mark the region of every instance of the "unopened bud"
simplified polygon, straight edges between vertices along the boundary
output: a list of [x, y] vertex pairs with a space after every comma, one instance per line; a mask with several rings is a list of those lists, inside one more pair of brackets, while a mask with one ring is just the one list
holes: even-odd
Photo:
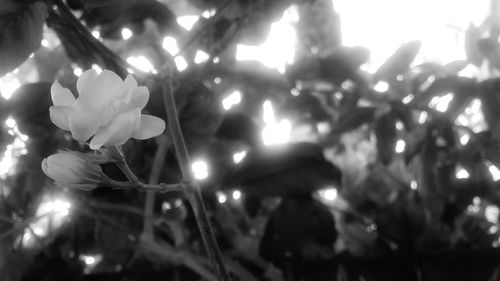
[[100, 166], [96, 163], [82, 154], [75, 152], [65, 151], [61, 151], [50, 156], [43, 160], [42, 165], [42, 169], [47, 176], [53, 179], [58, 186], [81, 189], [87, 190], [91, 190], [97, 187], [99, 183], [103, 180], [105, 176]]

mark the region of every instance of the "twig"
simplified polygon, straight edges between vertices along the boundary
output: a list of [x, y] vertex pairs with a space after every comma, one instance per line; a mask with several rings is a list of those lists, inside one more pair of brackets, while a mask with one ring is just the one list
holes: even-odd
[[185, 189], [185, 194], [193, 209], [196, 221], [208, 254], [214, 268], [215, 273], [219, 281], [230, 281], [230, 278], [213, 232], [201, 194], [200, 188], [198, 184], [195, 180], [190, 170], [191, 164], [180, 126], [174, 96], [172, 82], [172, 64], [169, 64], [164, 74], [162, 92], [164, 100], [168, 124], [168, 128], [182, 174], [183, 181], [191, 183], [191, 188]]
[[[144, 209], [143, 230], [141, 235], [141, 239], [145, 239], [149, 241], [154, 241], [154, 225], [154, 206], [155, 196], [156, 192], [150, 191], [146, 192], [146, 197]], [[158, 140], [158, 147], [154, 159], [148, 183], [153, 185], [158, 183], [162, 168], [163, 168], [167, 151], [169, 144], [168, 138], [166, 135], [162, 135]]]

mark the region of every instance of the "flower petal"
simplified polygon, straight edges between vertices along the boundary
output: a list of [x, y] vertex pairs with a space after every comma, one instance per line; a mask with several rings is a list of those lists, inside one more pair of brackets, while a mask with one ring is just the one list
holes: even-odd
[[[118, 75], [111, 71], [107, 70], [103, 70], [98, 76], [93, 79], [89, 78], [84, 79], [82, 83], [82, 93], [81, 91], [79, 99], [83, 108], [88, 107], [98, 110], [104, 107], [109, 106], [109, 102], [116, 96], [120, 96], [126, 90], [124, 84], [122, 80]], [[79, 79], [80, 81], [81, 75]]]
[[120, 114], [113, 119], [109, 125], [100, 128], [92, 139], [90, 143], [90, 148], [95, 150], [105, 145], [119, 145], [125, 143], [132, 135], [139, 125], [140, 115], [140, 109], [136, 109]]
[[131, 94], [131, 97], [129, 102], [124, 105], [121, 111], [126, 112], [131, 110], [137, 108], [143, 109], [146, 105], [148, 103], [149, 97], [149, 92], [147, 88], [143, 86], [142, 86], [135, 88]]
[[73, 106], [74, 103], [76, 99], [75, 98], [69, 89], [62, 87], [60, 83], [57, 80], [52, 84], [51, 89], [51, 97], [54, 105], [57, 106]]
[[51, 106], [49, 110], [50, 112], [50, 118], [53, 123], [61, 129], [69, 131], [70, 129], [70, 124], [69, 119], [70, 115], [73, 110], [73, 108], [72, 107], [64, 106]]
[[77, 89], [79, 96], [85, 95], [85, 94], [88, 90], [88, 88], [93, 87], [97, 76], [97, 71], [91, 68], [83, 72], [77, 81]]
[[100, 117], [97, 113], [90, 111], [82, 111], [74, 110], [70, 115], [69, 122], [70, 128], [73, 138], [80, 141], [84, 141], [88, 140], [91, 136], [95, 134], [100, 125]]
[[150, 115], [142, 114], [140, 118], [140, 124], [137, 130], [133, 133], [133, 138], [142, 140], [154, 137], [162, 134], [165, 129], [165, 124], [164, 120], [154, 116]]

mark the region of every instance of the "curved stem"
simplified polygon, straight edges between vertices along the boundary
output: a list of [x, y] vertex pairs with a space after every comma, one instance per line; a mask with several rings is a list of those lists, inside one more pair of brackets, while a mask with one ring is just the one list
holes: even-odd
[[216, 276], [219, 281], [231, 281], [212, 229], [202, 197], [199, 185], [195, 180], [190, 170], [191, 164], [179, 122], [173, 91], [172, 80], [172, 64], [169, 64], [163, 78], [163, 87], [162, 91], [166, 110], [168, 124], [168, 128], [182, 174], [183, 181], [191, 183], [190, 188], [185, 189], [186, 196], [192, 206], [197, 224], [203, 241], [209, 257], [212, 263]]

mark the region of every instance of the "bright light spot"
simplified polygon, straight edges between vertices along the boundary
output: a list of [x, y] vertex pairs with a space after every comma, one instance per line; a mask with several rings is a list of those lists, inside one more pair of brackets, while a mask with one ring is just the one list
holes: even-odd
[[267, 67], [277, 69], [280, 73], [284, 73], [287, 64], [291, 64], [294, 62], [295, 50], [294, 46], [295, 46], [297, 39], [293, 23], [297, 21], [298, 15], [297, 9], [295, 5], [293, 5], [285, 11], [281, 19], [271, 25], [269, 36], [265, 42], [259, 46], [251, 46], [239, 44], [237, 45], [236, 54], [236, 60], [240, 61], [247, 60], [252, 60], [259, 61]]
[[21, 86], [20, 82], [16, 77], [14, 74], [8, 74], [1, 78], [0, 79], [0, 92], [4, 99], [10, 99], [13, 93]]
[[49, 48], [50, 45], [48, 40], [46, 39], [42, 39], [41, 41], [41, 45], [44, 47]]
[[474, 197], [473, 199], [473, 203], [469, 205], [468, 204], [467, 211], [468, 213], [472, 213], [474, 214], [479, 212], [480, 211], [480, 207], [481, 199], [478, 197]]
[[264, 145], [281, 144], [287, 143], [289, 141], [291, 132], [291, 124], [288, 120], [284, 119], [277, 123], [274, 114], [274, 112], [271, 101], [266, 100], [263, 105], [263, 121], [265, 122], [265, 126], [263, 130], [262, 129], [262, 134]]
[[175, 63], [178, 71], [182, 72], [188, 68], [188, 64], [186, 60], [182, 56], [178, 56], [174, 58]]
[[410, 186], [412, 190], [416, 190], [418, 188], [418, 184], [417, 181], [413, 180], [412, 180], [410, 184]]
[[247, 151], [242, 151], [238, 152], [234, 154], [233, 155], [233, 163], [237, 164], [243, 160], [246, 156], [247, 155]]
[[16, 127], [16, 123], [15, 119], [14, 119], [10, 117], [5, 120], [5, 124], [8, 128], [12, 128]]
[[179, 51], [178, 44], [177, 46], [177, 41], [174, 37], [166, 36], [163, 40], [162, 46], [170, 55], [175, 56]]
[[387, 82], [383, 81], [379, 81], [374, 87], [374, 89], [378, 92], [386, 92], [389, 88], [389, 84]]
[[495, 182], [500, 180], [500, 171], [495, 165], [491, 164], [489, 164], [488, 167], [488, 169], [492, 177], [493, 181], [495, 181]]
[[487, 130], [488, 126], [485, 120], [482, 109], [482, 102], [478, 99], [474, 99], [465, 109], [463, 113], [458, 116], [455, 122], [455, 124], [462, 126], [468, 127], [475, 133]]
[[224, 109], [227, 110], [231, 109], [234, 105], [236, 105], [240, 103], [242, 99], [241, 94], [241, 92], [236, 90], [231, 94], [230, 95], [223, 99], [222, 104]]
[[208, 172], [208, 167], [206, 163], [206, 162], [199, 160], [198, 161], [194, 161], [192, 164], [192, 169], [195, 179], [202, 180], [208, 177], [209, 173]]
[[84, 256], [84, 261], [86, 265], [91, 265], [95, 264], [96, 261], [94, 257], [90, 256], [86, 256], [85, 258]]
[[220, 204], [224, 204], [227, 200], [227, 198], [226, 194], [220, 191], [217, 191], [216, 193], [217, 199]]
[[219, 63], [220, 60], [219, 57], [214, 57], [212, 61], [216, 64]]
[[207, 19], [215, 15], [216, 14], [216, 10], [214, 9], [210, 9], [212, 10], [207, 10], [203, 11], [201, 15], [203, 16], [201, 17], [207, 18]]
[[473, 198], [473, 204], [475, 205], [479, 205], [481, 203], [481, 199], [480, 198], [476, 196], [476, 197]]
[[336, 188], [330, 187], [329, 188], [325, 188], [318, 191], [318, 193], [322, 199], [326, 200], [327, 201], [334, 201], [338, 196], [338, 192]]
[[414, 98], [414, 95], [413, 94], [409, 94], [403, 98], [402, 101], [403, 104], [407, 104], [411, 102]]
[[132, 29], [131, 31], [129, 28], [123, 28], [121, 31], [122, 38], [125, 40], [126, 40], [130, 39], [133, 35]]
[[456, 175], [455, 175], [457, 179], [468, 179], [470, 176], [469, 172], [462, 167], [457, 167]]
[[454, 94], [453, 93], [449, 93], [443, 96], [437, 96], [433, 97], [429, 103], [429, 107], [433, 108], [438, 111], [443, 113], [447, 111], [449, 104], [453, 99], [454, 98]]
[[298, 88], [294, 88], [292, 89], [291, 89], [290, 93], [294, 96], [299, 96], [300, 94], [300, 90], [296, 89]]
[[203, 62], [207, 61], [210, 57], [207, 53], [201, 50], [198, 50], [195, 55], [194, 62], [197, 64], [203, 63]]
[[219, 77], [215, 77], [214, 80], [215, 85], [216, 84], [220, 84], [221, 82], [221, 78]]
[[485, 216], [487, 220], [488, 221], [493, 224], [497, 224], [499, 219], [500, 211], [498, 207], [494, 205], [490, 205], [485, 208]]
[[318, 133], [323, 134], [327, 134], [331, 132], [331, 128], [329, 123], [325, 121], [326, 122], [321, 122], [317, 123], [316, 128], [317, 126]]
[[395, 124], [396, 129], [398, 130], [402, 130], [404, 129], [404, 125], [401, 121], [397, 121]]
[[[341, 31], [343, 44], [347, 46], [364, 46], [370, 50], [370, 73], [374, 71], [388, 59], [401, 44], [414, 40], [422, 40], [422, 46], [420, 54], [421, 60], [431, 61], [443, 64], [456, 60], [466, 59], [463, 31], [468, 28], [469, 23], [473, 22], [476, 26], [480, 25], [490, 12], [490, 0], [466, 0], [462, 1], [446, 0], [439, 1], [427, 0], [418, 1], [408, 0], [384, 0], [380, 1], [364, 0], [333, 0], [336, 12], [341, 16]], [[368, 24], [359, 24], [361, 19]], [[421, 16], [425, 14], [425, 21]]]
[[73, 74], [78, 77], [79, 77], [81, 76], [83, 72], [81, 68], [78, 67], [73, 70]]
[[237, 200], [241, 199], [242, 194], [240, 190], [234, 190], [232, 194], [232, 198], [235, 200]]
[[69, 212], [71, 205], [67, 200], [63, 199], [57, 199], [51, 200], [45, 196], [45, 199], [41, 202], [36, 211], [34, 217], [39, 219], [32, 222], [29, 226], [29, 228], [25, 229], [23, 236], [23, 245], [26, 247], [30, 247], [34, 245], [36, 241], [32, 238], [30, 227], [36, 234], [42, 238], [53, 230], [59, 228], [64, 222], [69, 214]]
[[151, 62], [144, 56], [140, 55], [142, 56], [134, 56], [128, 57], [126, 61], [138, 69], [144, 72], [150, 72], [148, 73], [156, 74], [157, 72], [155, 68]]
[[396, 142], [395, 151], [396, 153], [400, 153], [404, 152], [404, 151], [406, 147], [406, 143], [405, 141], [401, 139]]
[[100, 39], [100, 32], [97, 30], [93, 30], [91, 33], [93, 36], [94, 37], [97, 39]]
[[420, 124], [424, 124], [426, 122], [428, 115], [429, 114], [425, 111], [422, 111], [419, 116], [418, 123]]
[[97, 64], [93, 64], [92, 66], [92, 70], [93, 69], [98, 73], [96, 74], [100, 74], [102, 72], [102, 68], [98, 65]]
[[195, 15], [189, 15], [187, 16], [183, 16], [177, 17], [177, 23], [185, 29], [188, 30], [188, 31], [192, 29], [192, 28], [196, 23], [199, 19], [199, 16]]
[[465, 135], [461, 136], [459, 140], [462, 145], [464, 146], [468, 143], [470, 139], [470, 135], [466, 133], [467, 134], [463, 134]]

